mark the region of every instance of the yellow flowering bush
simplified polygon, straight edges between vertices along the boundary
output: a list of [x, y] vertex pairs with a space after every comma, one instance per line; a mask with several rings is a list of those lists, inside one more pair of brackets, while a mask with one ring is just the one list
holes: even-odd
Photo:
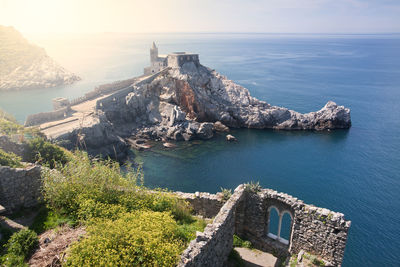
[[166, 191], [156, 190], [150, 190], [137, 184], [141, 182], [143, 176], [139, 171], [122, 173], [118, 163], [108, 160], [90, 160], [85, 152], [75, 152], [74, 156], [63, 166], [59, 166], [56, 171], [47, 169], [43, 171], [43, 195], [49, 208], [57, 212], [70, 216], [87, 226], [87, 237], [72, 245], [66, 262], [66, 266], [174, 266], [177, 262], [179, 256], [189, 241], [195, 237], [196, 231], [202, 231], [205, 226], [204, 221], [193, 217], [188, 203]]
[[66, 266], [173, 266], [177, 264], [178, 256], [184, 247], [184, 243], [178, 238], [177, 233], [178, 225], [169, 213], [165, 212], [139, 211], [129, 213], [125, 213], [115, 220], [110, 219], [100, 220], [89, 225], [87, 229], [87, 237], [71, 246]]

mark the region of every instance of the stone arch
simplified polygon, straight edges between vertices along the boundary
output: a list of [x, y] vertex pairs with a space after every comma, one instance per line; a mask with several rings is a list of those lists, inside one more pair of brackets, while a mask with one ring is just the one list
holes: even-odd
[[[288, 210], [284, 210], [281, 214], [280, 219], [280, 223], [281, 225], [279, 239], [280, 242], [288, 245], [290, 240], [293, 222], [293, 218], [292, 214]], [[287, 221], [287, 217], [289, 217], [289, 221]]]
[[[288, 246], [290, 243], [292, 232], [292, 228], [294, 221], [294, 217], [292, 212], [289, 205], [289, 207], [288, 207], [279, 203], [274, 203], [269, 205], [267, 209], [266, 228], [266, 235], [270, 238], [283, 244]], [[271, 223], [271, 213], [274, 208], [277, 211], [278, 215], [278, 227], [277, 234], [275, 234], [270, 231]], [[290, 217], [290, 221], [289, 225], [286, 225], [288, 233], [288, 239], [286, 239], [281, 236], [282, 234], [282, 221], [284, 217], [287, 213]]]
[[[272, 205], [268, 208], [267, 223], [267, 235], [272, 238], [274, 239], [277, 238], [277, 237], [279, 233], [278, 230], [279, 232], [278, 224], [279, 226], [279, 209], [276, 207]], [[274, 212], [274, 210], [276, 211], [277, 219], [277, 221], [275, 222], [277, 225], [276, 229], [272, 229], [272, 226], [274, 222], [274, 221], [271, 220], [276, 218], [271, 218], [271, 216]]]

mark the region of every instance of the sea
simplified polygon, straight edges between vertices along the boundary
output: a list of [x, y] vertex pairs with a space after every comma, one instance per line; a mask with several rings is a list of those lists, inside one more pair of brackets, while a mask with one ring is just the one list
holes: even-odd
[[399, 266], [400, 244], [400, 34], [373, 35], [285, 34], [208, 33], [140, 34], [103, 33], [80, 35], [33, 36], [29, 39], [43, 48], [63, 66], [79, 75], [83, 79], [73, 85], [27, 91], [0, 92], [0, 107], [12, 114], [22, 123], [28, 114], [52, 110], [51, 99], [59, 96], [71, 98], [80, 96], [100, 84], [126, 79], [142, 74], [143, 68], [149, 64], [149, 49], [153, 40], [158, 44], [160, 54], [178, 51], [198, 52], [202, 64], [218, 71], [237, 83], [249, 89], [252, 95], [273, 105], [281, 106], [301, 112], [309, 112], [319, 110], [330, 100], [351, 109], [352, 127], [347, 130], [317, 132], [235, 129], [230, 132], [239, 140], [235, 143], [227, 143], [223, 135], [217, 135], [209, 141], [179, 142], [175, 150], [164, 150], [159, 143], [149, 151], [137, 152], [131, 160], [143, 165], [146, 186], [191, 192], [202, 191], [214, 193], [224, 188], [235, 189], [239, 184], [252, 181], [259, 182], [261, 186], [290, 194], [311, 204], [344, 213], [346, 218], [352, 221], [344, 258], [343, 266]]

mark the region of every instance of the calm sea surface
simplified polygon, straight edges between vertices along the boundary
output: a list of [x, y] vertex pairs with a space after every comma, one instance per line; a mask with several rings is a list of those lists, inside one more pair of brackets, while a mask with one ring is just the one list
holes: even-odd
[[84, 80], [71, 86], [23, 92], [0, 92], [0, 107], [15, 115], [18, 120], [23, 122], [27, 114], [51, 110], [51, 99], [58, 96], [76, 97], [102, 83], [128, 78], [141, 74], [149, 59], [148, 50], [153, 39], [158, 43], [160, 54], [175, 51], [190, 51], [199, 53], [202, 64], [215, 69], [249, 89], [253, 96], [273, 104], [304, 112], [319, 110], [329, 99], [350, 108], [353, 125], [350, 130], [341, 130], [329, 132], [281, 132], [266, 130], [235, 130], [231, 132], [240, 140], [234, 144], [226, 143], [223, 136], [218, 136], [212, 140], [188, 143], [179, 143], [177, 149], [168, 151], [156, 146], [152, 151], [137, 153], [135, 160], [144, 164], [145, 180], [148, 186], [193, 192], [198, 191], [216, 192], [222, 188], [235, 188], [238, 184], [252, 180], [259, 181], [262, 186], [289, 193], [309, 203], [344, 213], [352, 222], [343, 266], [399, 266], [400, 240], [400, 35], [394, 35], [323, 35], [208, 34], [142, 35], [105, 34], [101, 35], [40, 38], [32, 38], [36, 43], [46, 48], [49, 54], [67, 68], [79, 74]]

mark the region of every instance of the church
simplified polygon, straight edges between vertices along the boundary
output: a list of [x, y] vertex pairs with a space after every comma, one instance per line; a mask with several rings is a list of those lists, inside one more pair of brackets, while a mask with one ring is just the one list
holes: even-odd
[[197, 67], [200, 63], [199, 60], [199, 56], [198, 54], [183, 52], [174, 52], [170, 54], [166, 55], [159, 55], [157, 46], [154, 41], [150, 50], [150, 66], [145, 68], [144, 69], [144, 75], [149, 75], [154, 74], [168, 67], [175, 68], [180, 68], [184, 64], [188, 62], [193, 62]]

